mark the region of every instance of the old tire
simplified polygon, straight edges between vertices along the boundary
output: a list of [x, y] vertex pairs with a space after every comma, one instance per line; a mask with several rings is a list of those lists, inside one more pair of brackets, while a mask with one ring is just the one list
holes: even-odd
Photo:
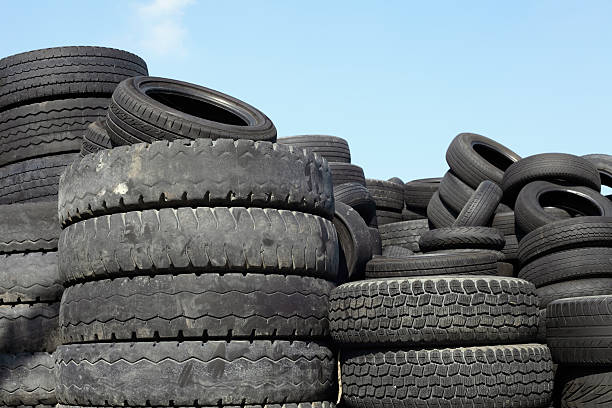
[[349, 163], [351, 162], [351, 158], [349, 146], [347, 140], [339, 137], [324, 135], [302, 135], [296, 136], [278, 138], [276, 143], [291, 145], [301, 149], [305, 149], [311, 152], [319, 154], [329, 162]]
[[500, 186], [490, 181], [486, 180], [481, 183], [468, 200], [466, 204], [458, 215], [453, 224], [454, 227], [471, 226], [489, 226], [502, 197], [502, 192]]
[[498, 251], [502, 249], [506, 242], [504, 237], [496, 228], [482, 227], [452, 227], [431, 230], [423, 233], [420, 238], [419, 243], [419, 248], [424, 252], [454, 249], [485, 249]]
[[333, 224], [337, 233], [339, 254], [338, 282], [343, 282], [351, 280], [361, 279], [364, 275], [366, 263], [372, 258], [372, 241], [371, 234], [368, 227], [358, 213], [346, 204], [342, 203], [336, 203]]

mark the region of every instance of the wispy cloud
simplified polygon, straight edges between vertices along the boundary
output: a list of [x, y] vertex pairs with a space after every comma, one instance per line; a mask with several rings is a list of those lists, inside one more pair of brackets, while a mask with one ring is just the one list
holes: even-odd
[[188, 36], [188, 31], [183, 22], [184, 13], [186, 8], [195, 3], [195, 0], [154, 0], [148, 3], [139, 5], [136, 7], [142, 37], [140, 45], [148, 51], [160, 56], [177, 55], [183, 55], [188, 51], [185, 43]]

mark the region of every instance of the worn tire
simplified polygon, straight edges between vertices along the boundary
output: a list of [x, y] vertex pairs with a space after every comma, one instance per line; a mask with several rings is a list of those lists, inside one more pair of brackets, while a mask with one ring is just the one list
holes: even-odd
[[330, 329], [332, 337], [336, 343], [355, 346], [367, 344], [386, 348], [406, 346], [429, 347], [463, 345], [498, 345], [534, 341], [537, 333], [539, 304], [534, 285], [521, 279], [492, 277], [450, 277], [377, 279], [347, 283], [333, 290], [330, 300]]
[[453, 226], [457, 227], [470, 226], [489, 226], [502, 197], [502, 190], [498, 185], [485, 179], [476, 189], [454, 221]]
[[389, 258], [407, 258], [413, 256], [414, 252], [409, 249], [399, 246], [385, 246], [382, 251], [382, 256]]
[[149, 143], [160, 140], [191, 139], [205, 138], [210, 139], [245, 139], [255, 141], [276, 141], [277, 132], [271, 120], [259, 110], [244, 102], [223, 93], [194, 84], [165, 78], [142, 76], [123, 80], [113, 92], [105, 124], [108, 134], [115, 146], [145, 142]]
[[[101, 216], [70, 225], [62, 231], [59, 243], [59, 267], [64, 282], [68, 282], [140, 275], [214, 271], [235, 272], [273, 273], [307, 275], [335, 281], [338, 267], [338, 242], [335, 228], [330, 221], [314, 215], [283, 210], [236, 207], [200, 207], [194, 208], [183, 207], [176, 209], [146, 210]], [[369, 233], [366, 228], [366, 243], [369, 244]]]
[[90, 124], [82, 135], [81, 144], [81, 148], [80, 153], [82, 158], [83, 157], [89, 154], [95, 153], [101, 150], [111, 149], [113, 146], [104, 126], [104, 120], [98, 120]]
[[[331, 401], [316, 401], [314, 402], [303, 402], [281, 403], [262, 404], [236, 405], [222, 405], [223, 407], [232, 408], [305, 408], [331, 408], [342, 407], [342, 405]], [[73, 405], [57, 404], [56, 406], [48, 408], [109, 408], [103, 406], [93, 407], [85, 405]], [[186, 408], [218, 408], [219, 405], [209, 406], [207, 407], [190, 405], [192, 406]], [[47, 408], [47, 407], [40, 406], [34, 408]], [[32, 408], [30, 407], [15, 407], [18, 408]], [[335, 398], [333, 398], [334, 402]]]
[[412, 211], [420, 213], [425, 211], [434, 193], [437, 192], [440, 186], [440, 178], [431, 178], [427, 179], [423, 179], [415, 180], [405, 183], [404, 188], [404, 200], [406, 207]]
[[79, 405], [141, 406], [145, 405], [160, 406], [218, 406], [248, 404], [270, 404], [305, 401], [328, 400], [335, 396], [335, 389], [337, 368], [333, 351], [325, 343], [256, 340], [252, 342], [243, 341], [174, 342], [99, 343], [61, 346], [56, 353], [57, 397], [60, 403]]
[[388, 224], [393, 223], [397, 223], [403, 221], [403, 217], [401, 212], [390, 211], [377, 209], [376, 212], [376, 223], [379, 227]]
[[605, 408], [609, 406], [612, 396], [612, 371], [609, 367], [593, 368], [588, 368], [568, 367], [565, 371], [569, 372], [568, 375], [556, 384], [560, 391], [560, 408]]
[[119, 147], [87, 156], [69, 166], [60, 181], [58, 210], [61, 224], [65, 225], [97, 215], [152, 208], [212, 206], [238, 206], [280, 208], [313, 213], [332, 219], [334, 203], [330, 172], [324, 160], [293, 147], [263, 142], [222, 139], [214, 141], [209, 139], [199, 139], [194, 141], [174, 142], [160, 142]]
[[[420, 209], [418, 210], [413, 208], [412, 210], [408, 209], [409, 208], [404, 208], [401, 213], [402, 219], [402, 221], [424, 220], [428, 219], [427, 218], [426, 209]], [[420, 212], [415, 212], [418, 211]]]
[[38, 202], [36, 203], [30, 203], [7, 205], [0, 205], [0, 253], [40, 251], [56, 250], [58, 246], [58, 242], [60, 231], [57, 215], [57, 204], [54, 202]]
[[333, 224], [337, 234], [339, 254], [338, 282], [342, 283], [351, 280], [361, 279], [364, 275], [366, 264], [372, 257], [372, 240], [370, 230], [361, 217], [357, 212], [347, 205], [343, 203], [336, 203]]
[[332, 174], [333, 187], [346, 183], [358, 183], [366, 187], [364, 172], [362, 168], [354, 164], [346, 163], [329, 162], [328, 164]]
[[446, 155], [446, 160], [452, 172], [472, 188], [476, 189], [482, 181], [490, 180], [501, 186], [504, 173], [511, 164], [521, 159], [521, 157], [509, 149], [491, 139], [477, 134], [469, 133], [461, 133], [454, 138], [447, 150]]
[[443, 254], [418, 254], [406, 259], [399, 259], [380, 257], [373, 258], [366, 266], [366, 278], [403, 277], [444, 275], [496, 275], [498, 257], [489, 253], [445, 253]]
[[589, 154], [587, 155], [583, 155], [582, 158], [586, 159], [592, 163], [596, 167], [598, 171], [600, 176], [601, 184], [612, 188], [612, 156], [604, 154]]
[[86, 97], [94, 95], [110, 96], [121, 81], [132, 76], [147, 75], [147, 66], [141, 58], [128, 52], [111, 48], [95, 47], [58, 47], [25, 52], [0, 59], [0, 111], [22, 105], [57, 99], [65, 99], [69, 97]]
[[612, 293], [612, 278], [592, 278], [588, 279], [580, 279], [555, 283], [540, 287], [536, 289], [537, 294], [540, 299], [540, 306], [545, 307], [550, 303], [559, 299], [579, 297], [589, 296], [606, 295]]
[[39, 303], [27, 304], [5, 305], [0, 305], [0, 339], [5, 339], [0, 345], [0, 353], [39, 352], [37, 351], [53, 352], [60, 343], [60, 339], [58, 327], [59, 301], [51, 304]]
[[496, 228], [482, 227], [451, 227], [449, 228], [441, 228], [428, 231], [422, 234], [419, 241], [419, 248], [424, 252], [454, 249], [485, 249], [498, 251], [502, 249], [506, 242], [504, 237]]
[[403, 407], [407, 408], [470, 407], [507, 407], [511, 400], [513, 406], [536, 408], [549, 406], [553, 388], [553, 365], [549, 350], [545, 345], [531, 344], [517, 345], [491, 346], [460, 348], [410, 350], [358, 350], [343, 353], [341, 364], [343, 397], [348, 406], [359, 408]]
[[358, 212], [369, 227], [376, 223], [376, 204], [370, 193], [366, 187], [358, 183], [346, 183], [334, 187], [334, 201], [346, 204]]
[[370, 179], [366, 179], [366, 186], [376, 204], [376, 208], [380, 210], [387, 210], [401, 213], [404, 206], [404, 194], [402, 186], [401, 186], [396, 183], [382, 180]]
[[405, 221], [386, 224], [379, 227], [383, 246], [398, 246], [409, 249], [413, 252], [420, 252], [419, 241], [421, 235], [429, 230], [428, 223], [426, 219], [422, 220]]
[[383, 254], [382, 253], [382, 242], [380, 234], [377, 228], [372, 227], [368, 227], [370, 234], [371, 242], [371, 246], [372, 256], [379, 255]]
[[324, 135], [302, 135], [296, 136], [278, 138], [276, 143], [291, 145], [301, 149], [305, 149], [311, 152], [319, 154], [329, 162], [349, 163], [351, 162], [351, 158], [349, 146], [347, 140], [339, 137]]
[[0, 354], [0, 403], [4, 406], [31, 406], [44, 405], [55, 406], [56, 401], [55, 392], [54, 359], [52, 355], [47, 353], [38, 352], [34, 353]]
[[427, 210], [427, 217], [430, 223], [433, 228], [440, 228], [449, 227], [453, 225], [456, 220], [458, 214], [453, 212], [441, 201], [438, 191], [432, 197], [428, 205]]
[[59, 301], [64, 288], [60, 279], [58, 269], [57, 252], [30, 252], [23, 253], [0, 255], [0, 303], [43, 302]]

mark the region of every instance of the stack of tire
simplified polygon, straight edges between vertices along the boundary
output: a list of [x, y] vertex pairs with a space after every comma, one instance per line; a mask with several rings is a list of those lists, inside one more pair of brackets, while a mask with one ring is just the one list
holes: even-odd
[[75, 406], [244, 406], [331, 407], [336, 399], [336, 359], [329, 342], [328, 299], [337, 279], [338, 253], [336, 233], [331, 221], [334, 211], [331, 176], [327, 162], [317, 155], [293, 147], [276, 144], [276, 128], [264, 114], [244, 102], [204, 87], [161, 78], [139, 77], [122, 82], [113, 95], [105, 128], [113, 142], [133, 143], [91, 154], [70, 165], [62, 176], [59, 189], [60, 249], [60, 274], [67, 287], [62, 298], [59, 318], [63, 344], [56, 352], [57, 397], [60, 404]]
[[0, 402], [4, 405], [56, 405], [52, 354], [58, 343], [58, 322], [59, 302], [63, 288], [59, 279], [57, 252], [60, 231], [57, 218], [57, 196], [59, 177], [65, 166], [78, 157], [84, 131], [90, 123], [104, 116], [112, 93], [118, 83], [128, 77], [148, 73], [143, 59], [124, 51], [97, 47], [62, 47], [33, 51], [15, 55], [0, 60], [0, 205], [0, 329], [0, 372]]
[[279, 138], [278, 143], [292, 146], [313, 153], [317, 153], [326, 159], [331, 170], [334, 189], [335, 211], [333, 222], [338, 235], [340, 254], [338, 282], [342, 283], [348, 281], [362, 279], [364, 275], [367, 262], [375, 255], [381, 255], [382, 247], [380, 235], [377, 229], [377, 210], [375, 201], [366, 187], [363, 171], [360, 167], [352, 164], [349, 146], [346, 140], [338, 137], [325, 135], [302, 135]]

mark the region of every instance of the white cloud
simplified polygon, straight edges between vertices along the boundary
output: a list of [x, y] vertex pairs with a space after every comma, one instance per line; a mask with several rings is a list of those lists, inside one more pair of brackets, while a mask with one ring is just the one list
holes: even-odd
[[183, 17], [185, 8], [195, 3], [195, 0], [154, 0], [149, 3], [137, 5], [137, 11], [139, 23], [139, 28], [143, 37], [141, 40], [141, 44], [146, 50], [159, 56], [177, 55], [184, 55], [187, 51], [185, 43], [188, 33], [187, 29], [183, 24]]

